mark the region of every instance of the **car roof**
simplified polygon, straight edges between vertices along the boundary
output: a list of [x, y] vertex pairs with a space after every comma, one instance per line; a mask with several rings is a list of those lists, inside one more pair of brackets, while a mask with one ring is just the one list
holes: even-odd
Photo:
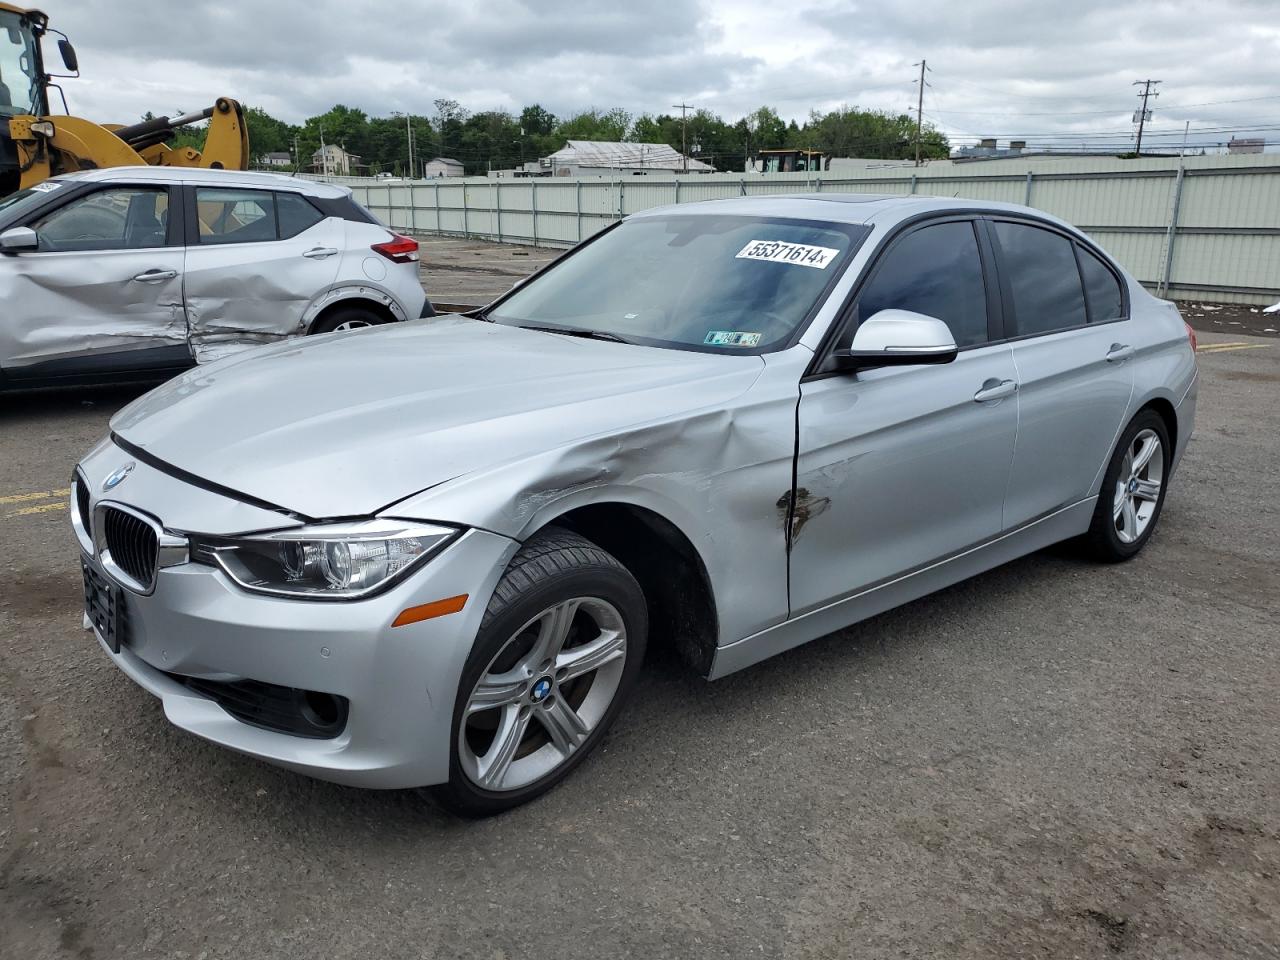
[[758, 195], [665, 206], [632, 214], [630, 218], [671, 215], [716, 215], [774, 217], [852, 224], [891, 224], [926, 214], [1001, 212], [1024, 216], [1029, 215], [1077, 231], [1063, 220], [1035, 209], [1011, 203], [918, 195], [867, 194], [853, 193], [803, 193], [778, 195]]
[[285, 189], [319, 197], [336, 198], [349, 195], [350, 189], [343, 186], [275, 173], [248, 171], [231, 171], [215, 169], [143, 165], [103, 168], [66, 174], [55, 178], [62, 181], [83, 182], [151, 182], [167, 184], [192, 184], [204, 186], [225, 187], [241, 186], [262, 189]]

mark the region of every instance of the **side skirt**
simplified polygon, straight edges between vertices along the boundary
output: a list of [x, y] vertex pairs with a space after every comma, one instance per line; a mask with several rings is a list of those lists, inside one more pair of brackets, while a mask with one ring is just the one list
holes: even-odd
[[1090, 497], [947, 559], [864, 590], [717, 649], [708, 679], [717, 679], [789, 649], [922, 597], [1023, 556], [1082, 533], [1088, 529], [1097, 498]]

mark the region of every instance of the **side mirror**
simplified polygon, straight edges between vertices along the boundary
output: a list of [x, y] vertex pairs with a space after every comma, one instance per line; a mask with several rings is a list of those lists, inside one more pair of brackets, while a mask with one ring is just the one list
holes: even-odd
[[39, 244], [38, 237], [35, 231], [28, 227], [13, 227], [0, 234], [0, 253], [12, 254], [20, 252], [37, 250]]
[[832, 352], [838, 370], [852, 370], [893, 365], [908, 365], [948, 363], [956, 358], [958, 350], [950, 330], [944, 322], [934, 317], [899, 309], [886, 309], [878, 312], [860, 324], [855, 334], [850, 348]]
[[58, 46], [61, 57], [66, 69], [74, 73], [78, 73], [78, 58], [75, 50], [69, 39], [63, 38], [58, 41]]

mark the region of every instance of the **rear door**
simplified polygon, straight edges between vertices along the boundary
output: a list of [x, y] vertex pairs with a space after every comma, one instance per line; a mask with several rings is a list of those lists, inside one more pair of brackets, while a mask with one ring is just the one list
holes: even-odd
[[1086, 498], [1107, 461], [1126, 413], [1133, 388], [1133, 333], [1122, 282], [1112, 268], [1069, 233], [1042, 224], [994, 217], [988, 223], [997, 258], [1005, 305], [1005, 316], [1018, 375], [1018, 437], [1005, 508], [1005, 526], [1010, 529]]
[[251, 345], [304, 333], [303, 315], [312, 300], [331, 286], [336, 277], [345, 235], [343, 220], [325, 215], [300, 193], [237, 187], [233, 188], [188, 186], [185, 299], [192, 351], [201, 363]]
[[130, 372], [177, 366], [190, 362], [182, 297], [183, 250], [180, 218], [176, 188], [151, 184], [112, 184], [77, 194], [53, 209], [43, 208], [21, 224], [35, 230], [40, 242], [36, 251], [0, 256], [0, 365], [8, 380]]

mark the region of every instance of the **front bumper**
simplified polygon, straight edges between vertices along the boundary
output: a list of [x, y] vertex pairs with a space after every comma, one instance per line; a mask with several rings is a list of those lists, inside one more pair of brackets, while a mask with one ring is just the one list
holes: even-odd
[[[399, 788], [439, 783], [448, 779], [452, 717], [459, 679], [493, 589], [518, 545], [507, 537], [471, 529], [409, 577], [382, 595], [351, 602], [300, 601], [245, 593], [218, 569], [191, 562], [159, 569], [154, 590], [148, 597], [124, 590], [128, 626], [127, 643], [115, 654], [98, 634], [103, 652], [136, 683], [161, 699], [167, 718], [175, 725], [214, 743], [321, 779], [370, 788]], [[349, 700], [349, 714], [341, 733], [329, 739], [308, 738], [254, 726], [233, 717], [215, 702], [174, 679], [170, 674], [223, 682], [247, 680], [333, 694]], [[469, 598], [460, 612], [395, 628], [390, 625], [405, 608], [463, 594]], [[139, 464], [136, 493], [163, 488], [168, 498], [182, 482]], [[88, 489], [98, 490], [99, 472], [87, 458]], [[165, 520], [163, 509], [136, 500], [129, 504]], [[110, 497], [120, 501], [130, 484], [122, 484]], [[101, 573], [96, 557], [84, 559]]]

